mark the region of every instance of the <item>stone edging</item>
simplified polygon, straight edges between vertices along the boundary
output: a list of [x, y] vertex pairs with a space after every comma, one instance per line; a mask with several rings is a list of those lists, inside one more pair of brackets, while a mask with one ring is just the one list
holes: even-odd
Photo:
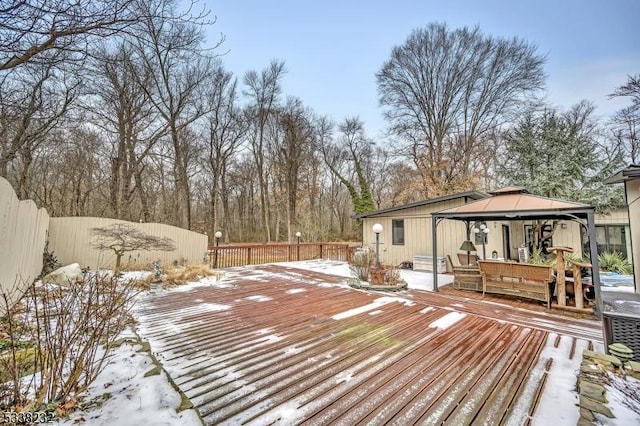
[[624, 374], [640, 379], [640, 363], [631, 361], [625, 363], [626, 367], [623, 373], [620, 368], [622, 365], [621, 361], [615, 356], [599, 353], [589, 350], [583, 350], [583, 360], [580, 369], [577, 386], [579, 395], [579, 400], [580, 418], [578, 422], [578, 426], [596, 425], [596, 414], [602, 415], [611, 418], [615, 417], [610, 409], [607, 405], [608, 403], [605, 385], [609, 383], [608, 374]]
[[366, 282], [354, 282], [348, 283], [352, 288], [368, 290], [391, 291], [391, 292], [405, 290], [408, 288], [408, 284], [402, 280], [399, 284], [391, 286], [379, 285], [371, 285]]

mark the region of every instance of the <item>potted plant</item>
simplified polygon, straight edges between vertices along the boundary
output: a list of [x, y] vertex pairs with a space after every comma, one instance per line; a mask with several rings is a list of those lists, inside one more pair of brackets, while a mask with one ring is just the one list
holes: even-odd
[[370, 285], [384, 285], [385, 281], [386, 270], [382, 265], [377, 265], [370, 268], [369, 272], [370, 278]]

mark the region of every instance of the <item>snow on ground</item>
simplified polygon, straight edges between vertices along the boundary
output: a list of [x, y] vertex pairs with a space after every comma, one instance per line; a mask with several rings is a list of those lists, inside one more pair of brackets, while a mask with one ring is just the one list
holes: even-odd
[[324, 273], [348, 278], [354, 277], [349, 265], [347, 262], [321, 259], [319, 260], [313, 260], [294, 262], [285, 262], [275, 263], [278, 265]]
[[195, 410], [191, 409], [176, 413], [182, 399], [169, 383], [165, 373], [144, 377], [146, 373], [155, 367], [150, 356], [145, 352], [136, 352], [142, 347], [138, 344], [124, 343], [115, 349], [107, 366], [83, 396], [83, 402], [88, 407], [75, 411], [69, 418], [56, 420], [56, 424], [85, 424], [93, 426], [109, 425], [134, 426], [145, 424], [156, 425], [174, 425], [189, 426], [202, 424]]
[[[295, 262], [289, 262], [275, 263], [278, 265], [324, 273], [349, 278], [356, 278], [348, 263], [343, 261], [326, 260], [321, 259], [319, 260], [314, 260]], [[417, 290], [433, 291], [434, 289], [432, 272], [422, 271], [418, 271], [399, 269], [400, 276], [408, 285], [408, 289]], [[454, 278], [452, 275], [438, 274], [438, 285], [443, 286], [452, 283]]]
[[[152, 424], [189, 426], [202, 424], [193, 408], [177, 414], [176, 409], [180, 403], [180, 395], [171, 387], [165, 373], [144, 378], [144, 374], [154, 367], [151, 357], [145, 352], [137, 352], [139, 345], [125, 343], [114, 350], [108, 366], [86, 392], [83, 402], [92, 401], [97, 403], [75, 412], [67, 419], [58, 420], [57, 424], [124, 425]], [[567, 355], [571, 339], [563, 337], [557, 349], [553, 344], [555, 335], [550, 335], [533, 374], [540, 376], [544, 373], [544, 364], [550, 356], [554, 359], [540, 403], [532, 422], [539, 425], [573, 426], [577, 423], [578, 410], [575, 405], [577, 398], [575, 387], [581, 356], [574, 356], [573, 360], [569, 360]], [[324, 260], [280, 263], [282, 265], [350, 278], [355, 277], [347, 262]], [[611, 388], [609, 407], [619, 418], [603, 423], [608, 425], [640, 424], [639, 416], [623, 406], [623, 395]], [[407, 270], [400, 270], [401, 277], [408, 283], [409, 289], [433, 291], [432, 273]], [[380, 307], [393, 302], [411, 304], [409, 300], [399, 297], [380, 297], [370, 304], [335, 315], [333, 319], [341, 319], [364, 312], [377, 313]], [[164, 291], [190, 291], [199, 286], [232, 287], [221, 277], [214, 276]], [[465, 315], [450, 308], [451, 312], [428, 326], [445, 328], [462, 319]], [[262, 340], [266, 342], [281, 340], [282, 336], [276, 334], [270, 329], [264, 329]], [[438, 275], [439, 286], [451, 283], [454, 277], [447, 275]], [[222, 305], [208, 304], [204, 310], [216, 310], [228, 308]], [[347, 371], [337, 378], [337, 382], [348, 381], [352, 378]], [[289, 295], [304, 291], [302, 287], [288, 290]], [[577, 353], [581, 353], [586, 342], [578, 341]], [[602, 288], [606, 290], [627, 291], [626, 287]], [[259, 295], [249, 297], [256, 301], [264, 301]], [[143, 273], [131, 273], [131, 277], [144, 277]], [[434, 309], [428, 306], [419, 313], [426, 313]], [[224, 272], [224, 277], [232, 277], [234, 272]], [[532, 383], [529, 393], [536, 390]], [[598, 351], [603, 352], [603, 347], [596, 347]], [[290, 415], [295, 416], [295, 410]]]

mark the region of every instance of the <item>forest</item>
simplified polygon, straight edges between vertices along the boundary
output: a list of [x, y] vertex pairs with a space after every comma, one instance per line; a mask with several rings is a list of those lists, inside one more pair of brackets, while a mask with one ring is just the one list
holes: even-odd
[[217, 23], [201, 2], [169, 0], [61, 0], [55, 1], [7, 0], [0, 11], [0, 175], [10, 181], [21, 199], [32, 199], [52, 216], [95, 216], [147, 222], [161, 222], [212, 235], [221, 230], [224, 242], [291, 242], [300, 231], [305, 241], [359, 239], [358, 225], [350, 218], [353, 214], [467, 190], [490, 190], [506, 184], [521, 185], [536, 194], [590, 203], [602, 211], [625, 202], [619, 190], [601, 181], [628, 163], [640, 164], [640, 73], [611, 88], [611, 96], [628, 98], [628, 105], [609, 118], [599, 118], [592, 103], [585, 100], [562, 112], [544, 102], [545, 58], [531, 42], [518, 38], [497, 38], [476, 27], [452, 28], [441, 22], [412, 30], [391, 51], [375, 75], [379, 100], [388, 126], [384, 135], [372, 135], [356, 112], [333, 123], [328, 117], [331, 111], [314, 111], [294, 93], [288, 93], [281, 80], [289, 71], [284, 57], [237, 76], [224, 68], [224, 36], [208, 41], [204, 31]]

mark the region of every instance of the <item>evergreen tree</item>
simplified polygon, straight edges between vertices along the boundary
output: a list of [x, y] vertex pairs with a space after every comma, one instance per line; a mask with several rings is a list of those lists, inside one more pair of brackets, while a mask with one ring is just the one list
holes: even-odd
[[601, 133], [597, 122], [593, 117], [594, 105], [584, 101], [563, 112], [548, 107], [527, 112], [511, 130], [505, 131], [503, 163], [496, 166], [496, 172], [503, 182], [524, 187], [534, 194], [584, 203], [592, 205], [599, 211], [605, 211], [610, 208], [621, 205], [624, 201], [619, 192], [611, 186], [603, 184], [603, 180], [622, 165], [622, 156], [619, 149], [610, 150], [610, 146], [600, 140]]

